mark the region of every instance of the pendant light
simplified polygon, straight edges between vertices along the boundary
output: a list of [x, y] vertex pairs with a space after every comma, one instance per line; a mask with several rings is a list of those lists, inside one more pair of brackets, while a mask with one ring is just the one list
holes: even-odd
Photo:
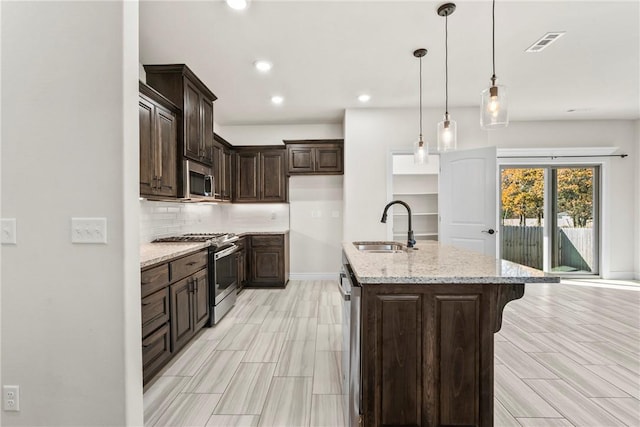
[[457, 125], [455, 121], [451, 120], [448, 110], [448, 16], [452, 14], [455, 10], [456, 6], [454, 3], [447, 3], [440, 6], [437, 11], [438, 15], [445, 17], [445, 111], [444, 120], [438, 123], [437, 140], [437, 146], [439, 152], [454, 150], [457, 148]]
[[492, 47], [493, 73], [491, 79], [491, 86], [482, 92], [481, 115], [480, 121], [482, 129], [489, 130], [508, 126], [507, 93], [506, 87], [498, 85], [496, 85], [495, 64], [495, 0], [493, 0], [492, 13]]
[[420, 74], [419, 79], [419, 104], [420, 130], [419, 139], [414, 144], [414, 163], [423, 164], [427, 162], [428, 158], [428, 144], [423, 141], [422, 122], [422, 59], [427, 53], [427, 49], [421, 48], [413, 51], [413, 56], [419, 58], [420, 62], [420, 66], [419, 71]]

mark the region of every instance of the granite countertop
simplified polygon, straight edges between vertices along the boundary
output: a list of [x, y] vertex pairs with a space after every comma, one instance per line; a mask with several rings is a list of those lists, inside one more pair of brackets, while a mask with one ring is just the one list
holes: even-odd
[[395, 253], [371, 253], [361, 252], [350, 242], [343, 242], [343, 250], [358, 281], [362, 284], [386, 284], [390, 283], [415, 284], [476, 284], [481, 283], [502, 284], [525, 283], [548, 283], [559, 282], [559, 278], [535, 269], [475, 252], [441, 244], [437, 242], [420, 242], [417, 246], [417, 250]]
[[145, 243], [140, 246], [140, 267], [143, 268], [187, 254], [210, 246], [207, 242], [172, 242], [170, 243]]
[[[210, 243], [204, 242], [167, 242], [165, 243], [145, 243], [140, 245], [140, 268], [144, 268], [165, 261], [208, 247]], [[289, 234], [289, 230], [275, 231], [251, 231], [235, 232], [240, 238], [248, 235]]]

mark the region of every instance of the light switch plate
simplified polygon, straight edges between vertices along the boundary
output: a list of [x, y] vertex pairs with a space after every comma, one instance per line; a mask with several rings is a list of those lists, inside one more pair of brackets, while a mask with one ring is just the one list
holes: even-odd
[[103, 244], [107, 244], [107, 222], [106, 218], [71, 218], [71, 239], [72, 243], [87, 244], [95, 244], [93, 243]]
[[15, 218], [2, 218], [1, 223], [1, 244], [17, 244], [17, 227]]

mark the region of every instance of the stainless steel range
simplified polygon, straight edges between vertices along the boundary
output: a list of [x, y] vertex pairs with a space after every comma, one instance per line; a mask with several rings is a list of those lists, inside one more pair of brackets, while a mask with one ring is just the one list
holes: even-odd
[[238, 236], [233, 233], [189, 233], [179, 236], [174, 236], [157, 239], [153, 242], [210, 242], [208, 257], [209, 255], [208, 266], [209, 294], [210, 316], [207, 326], [212, 326], [220, 321], [223, 316], [235, 305], [238, 284], [237, 267], [237, 253], [239, 249], [234, 242], [238, 240]]

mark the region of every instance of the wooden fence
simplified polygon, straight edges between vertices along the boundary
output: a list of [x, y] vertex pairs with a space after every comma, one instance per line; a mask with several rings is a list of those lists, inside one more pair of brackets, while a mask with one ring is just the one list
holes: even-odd
[[[501, 226], [502, 258], [538, 269], [543, 269], [543, 227], [535, 226]], [[553, 264], [567, 271], [591, 271], [594, 264], [593, 243], [593, 230], [589, 228], [558, 228], [558, 249], [553, 253], [556, 260]]]

